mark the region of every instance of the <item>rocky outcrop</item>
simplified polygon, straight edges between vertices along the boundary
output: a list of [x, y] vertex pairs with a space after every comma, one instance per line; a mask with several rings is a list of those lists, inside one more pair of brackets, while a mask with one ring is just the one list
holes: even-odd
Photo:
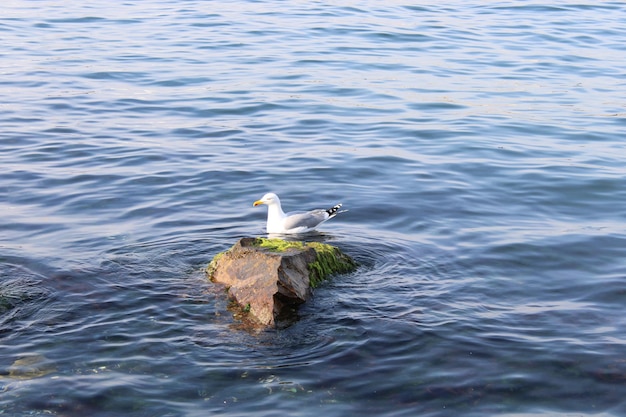
[[311, 288], [316, 286], [331, 274], [352, 271], [356, 266], [355, 262], [336, 247], [318, 242], [289, 242], [279, 239], [243, 238], [230, 249], [215, 256], [206, 271], [212, 281], [224, 284], [228, 287], [229, 296], [238, 303], [242, 310], [252, 316], [263, 326], [281, 326], [292, 321], [299, 305], [305, 302], [311, 296]]

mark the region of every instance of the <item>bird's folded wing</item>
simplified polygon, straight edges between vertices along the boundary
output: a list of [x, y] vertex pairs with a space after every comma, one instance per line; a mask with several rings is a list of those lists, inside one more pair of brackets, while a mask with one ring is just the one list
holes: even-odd
[[301, 227], [312, 228], [318, 225], [322, 222], [328, 219], [329, 215], [326, 211], [321, 209], [319, 210], [314, 210], [309, 212], [301, 213], [289, 213], [284, 220], [283, 226], [285, 230], [288, 230]]

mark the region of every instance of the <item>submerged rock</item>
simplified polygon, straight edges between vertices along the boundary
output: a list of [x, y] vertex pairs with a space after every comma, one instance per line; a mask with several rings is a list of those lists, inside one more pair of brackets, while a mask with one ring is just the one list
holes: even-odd
[[280, 326], [293, 320], [298, 306], [306, 301], [311, 296], [311, 290], [331, 274], [348, 272], [356, 268], [356, 263], [334, 246], [317, 242], [290, 242], [279, 239], [243, 238], [230, 249], [215, 256], [207, 268], [207, 273], [212, 281], [224, 284], [228, 287], [229, 296], [236, 301], [243, 311], [254, 317], [261, 326]]
[[8, 375], [0, 375], [0, 378], [4, 379], [5, 378], [25, 380], [34, 379], [47, 375], [56, 371], [56, 367], [51, 363], [42, 355], [36, 354], [22, 357], [14, 361], [12, 365], [8, 369]]
[[[42, 288], [39, 281], [26, 276], [25, 272], [10, 265], [6, 267], [3, 266], [2, 274], [0, 274], [0, 313], [20, 307], [37, 300], [45, 298], [48, 294], [46, 290]], [[8, 278], [4, 279], [5, 274]]]

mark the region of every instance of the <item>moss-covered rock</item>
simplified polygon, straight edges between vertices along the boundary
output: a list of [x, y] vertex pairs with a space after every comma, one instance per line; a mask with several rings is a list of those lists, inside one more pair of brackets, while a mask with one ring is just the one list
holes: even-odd
[[256, 318], [263, 325], [281, 325], [292, 321], [297, 306], [307, 300], [310, 296], [311, 290], [332, 274], [349, 272], [356, 268], [356, 263], [348, 256], [335, 247], [327, 244], [316, 242], [286, 241], [281, 239], [243, 238], [227, 251], [217, 254], [207, 268], [207, 273], [212, 281], [227, 285], [229, 295], [241, 306], [242, 310]]

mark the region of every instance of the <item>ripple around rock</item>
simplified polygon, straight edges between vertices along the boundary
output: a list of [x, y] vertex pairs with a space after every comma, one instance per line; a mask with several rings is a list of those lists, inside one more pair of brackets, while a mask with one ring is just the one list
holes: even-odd
[[331, 274], [348, 272], [356, 268], [356, 263], [337, 248], [330, 245], [317, 242], [289, 242], [279, 239], [243, 238], [230, 249], [215, 256], [207, 268], [207, 273], [212, 281], [227, 285], [229, 296], [234, 299], [244, 312], [249, 314], [262, 326], [275, 326], [282, 327], [291, 323], [295, 318], [297, 306], [308, 300], [311, 293], [311, 288], [315, 287]]

